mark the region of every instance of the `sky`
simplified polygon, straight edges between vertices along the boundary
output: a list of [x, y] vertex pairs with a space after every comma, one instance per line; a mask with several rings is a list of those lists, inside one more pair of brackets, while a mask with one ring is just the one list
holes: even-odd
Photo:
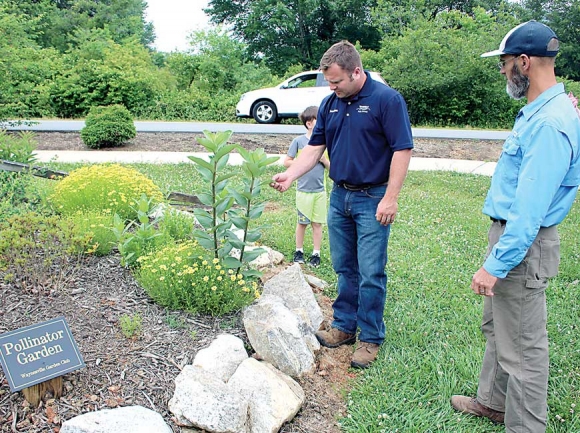
[[160, 51], [168, 52], [175, 51], [183, 51], [189, 48], [187, 37], [193, 30], [201, 30], [209, 26], [208, 22], [209, 18], [203, 13], [203, 9], [207, 7], [208, 0], [146, 0], [148, 6], [146, 9], [146, 20], [153, 23], [155, 29], [156, 39], [154, 46]]

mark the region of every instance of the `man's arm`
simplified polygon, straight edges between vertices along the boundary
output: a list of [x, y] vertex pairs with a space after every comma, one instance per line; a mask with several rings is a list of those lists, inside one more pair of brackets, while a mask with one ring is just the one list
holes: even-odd
[[390, 169], [388, 185], [384, 196], [377, 208], [376, 218], [383, 226], [394, 222], [398, 208], [398, 197], [407, 174], [412, 153], [412, 149], [406, 149], [394, 152]]
[[281, 192], [286, 191], [291, 185], [293, 181], [309, 171], [319, 162], [325, 150], [326, 146], [324, 145], [316, 145], [318, 146], [307, 145], [300, 153], [298, 157], [293, 162], [289, 168], [285, 172], [277, 174], [273, 176], [271, 186]]
[[320, 164], [321, 162], [327, 170], [330, 170], [330, 162], [328, 158], [324, 153], [320, 160]]

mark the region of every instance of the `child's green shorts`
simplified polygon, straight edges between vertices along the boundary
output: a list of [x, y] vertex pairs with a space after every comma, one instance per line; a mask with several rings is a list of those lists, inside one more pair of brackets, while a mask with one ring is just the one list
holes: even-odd
[[309, 224], [312, 222], [325, 224], [327, 219], [327, 196], [326, 191], [309, 193], [308, 192], [296, 191], [296, 205], [298, 213], [298, 222], [301, 224]]

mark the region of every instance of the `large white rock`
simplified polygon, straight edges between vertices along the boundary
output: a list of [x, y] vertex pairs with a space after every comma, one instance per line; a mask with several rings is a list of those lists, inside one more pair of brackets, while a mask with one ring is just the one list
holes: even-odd
[[259, 362], [251, 357], [242, 362], [228, 383], [229, 387], [247, 398], [250, 403], [250, 433], [273, 433], [278, 432], [283, 424], [293, 419], [302, 406], [305, 400], [305, 394], [300, 385], [289, 377], [265, 362]]
[[178, 422], [186, 426], [192, 426], [212, 432], [221, 433], [248, 433], [247, 423], [249, 403], [245, 397], [238, 393], [233, 393], [222, 381], [198, 366], [186, 365], [182, 371], [175, 380], [176, 387], [174, 395], [169, 402], [169, 410], [175, 415]]
[[[245, 249], [246, 252], [259, 248], [265, 251], [249, 263], [249, 267], [256, 269], [263, 269], [267, 268], [272, 267], [281, 263], [284, 259], [283, 254], [269, 247], [265, 246], [247, 246]], [[230, 253], [231, 256], [239, 259], [240, 255], [240, 250], [236, 249], [232, 249]]]
[[201, 367], [226, 383], [234, 373], [241, 362], [249, 357], [245, 349], [243, 341], [239, 338], [230, 334], [220, 334], [207, 348], [200, 350], [194, 358], [193, 365]]
[[310, 324], [303, 318], [285, 306], [282, 299], [273, 295], [262, 295], [258, 301], [243, 310], [243, 323], [251, 345], [260, 357], [270, 363], [283, 372], [293, 377], [298, 377], [307, 372], [313, 371], [315, 364], [314, 351], [320, 348]]
[[128, 406], [112, 409], [107, 409], [83, 414], [63, 422], [60, 433], [133, 433], [137, 432], [142, 433], [172, 433], [172, 429], [166, 424], [160, 414], [141, 406]]
[[323, 320], [323, 315], [310, 286], [306, 280], [299, 264], [294, 264], [265, 282], [263, 290], [264, 296], [269, 294], [278, 296], [283, 299], [285, 305], [291, 310], [298, 309], [302, 309], [306, 311], [310, 321], [310, 325], [314, 330], [318, 330]]

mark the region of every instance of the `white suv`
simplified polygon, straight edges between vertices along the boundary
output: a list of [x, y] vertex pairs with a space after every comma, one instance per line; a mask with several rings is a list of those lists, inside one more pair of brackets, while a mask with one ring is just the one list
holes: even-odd
[[[293, 76], [276, 87], [260, 89], [242, 94], [236, 108], [236, 116], [243, 118], [253, 117], [259, 123], [277, 123], [283, 118], [296, 117], [307, 107], [320, 105], [324, 97], [332, 93], [321, 71], [306, 71]], [[372, 79], [386, 84], [380, 75], [375, 72], [370, 72]]]

